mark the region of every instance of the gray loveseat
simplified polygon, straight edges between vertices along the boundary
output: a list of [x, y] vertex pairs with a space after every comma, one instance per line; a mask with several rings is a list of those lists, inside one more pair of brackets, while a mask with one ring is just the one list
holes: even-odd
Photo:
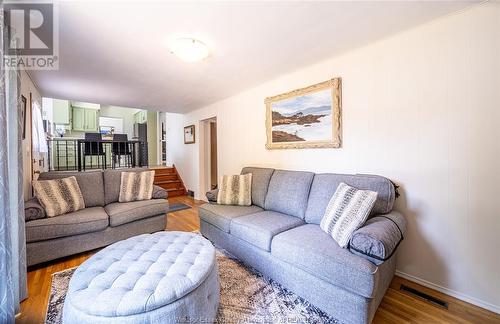
[[[74, 172], [49, 172], [40, 174], [39, 180], [44, 180], [75, 176], [83, 196], [86, 208], [75, 212], [49, 218], [44, 218], [27, 221], [25, 225], [26, 235], [27, 262], [29, 266], [66, 256], [102, 247], [136, 235], [155, 232], [165, 230], [167, 221], [168, 201], [164, 199], [155, 199], [122, 203], [118, 202], [122, 170], [106, 170], [104, 171]], [[37, 208], [37, 200], [31, 200], [26, 205], [25, 213], [31, 212]], [[42, 208], [38, 203], [38, 208]]]
[[[402, 215], [392, 210], [395, 197], [395, 188], [391, 181], [383, 177], [371, 175], [316, 174], [309, 172], [288, 171], [263, 168], [244, 168], [241, 173], [252, 173], [252, 206], [230, 206], [213, 203], [199, 206], [201, 233], [217, 245], [227, 250], [248, 265], [280, 283], [336, 319], [346, 323], [370, 323], [379, 304], [394, 275], [396, 262], [395, 251], [404, 234], [406, 223]], [[362, 189], [369, 189], [379, 193], [369, 221], [352, 236], [349, 249], [343, 249], [326, 233], [322, 231], [319, 225], [328, 203], [340, 182]]]

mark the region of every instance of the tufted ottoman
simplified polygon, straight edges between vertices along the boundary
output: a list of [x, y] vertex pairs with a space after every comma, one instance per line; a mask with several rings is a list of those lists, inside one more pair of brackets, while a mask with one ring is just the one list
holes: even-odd
[[215, 250], [211, 243], [200, 235], [186, 232], [156, 232], [158, 233], [140, 235], [111, 245], [100, 251], [80, 265], [71, 278], [63, 309], [63, 323], [144, 323], [211, 322], [215, 320], [219, 304], [220, 292]]

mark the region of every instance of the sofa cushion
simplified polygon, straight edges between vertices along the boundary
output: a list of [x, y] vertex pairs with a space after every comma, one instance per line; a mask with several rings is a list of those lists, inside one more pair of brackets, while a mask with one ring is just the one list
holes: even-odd
[[368, 298], [374, 297], [374, 289], [376, 285], [376, 280], [377, 266], [365, 259], [352, 253], [347, 249], [342, 248], [326, 233], [318, 225], [312, 224], [308, 224], [289, 230], [275, 236], [271, 246], [271, 254], [279, 259], [303, 270], [327, 282]]
[[230, 234], [235, 236], [255, 246], [270, 252], [271, 242], [274, 236], [289, 229], [305, 224], [302, 220], [296, 217], [272, 211], [263, 211], [261, 212], [239, 217], [233, 219], [230, 225]]
[[48, 180], [36, 180], [32, 183], [34, 192], [41, 205], [43, 206], [48, 217], [52, 217], [80, 210], [85, 208], [85, 205], [82, 193], [75, 176], [65, 178]]
[[168, 201], [164, 199], [152, 199], [150, 200], [145, 200], [129, 202], [122, 202], [124, 203], [117, 202], [106, 205], [105, 209], [109, 216], [110, 221], [110, 226], [113, 227], [149, 217], [167, 213], [168, 209]]
[[263, 210], [263, 209], [255, 205], [247, 206], [217, 205], [219, 204], [205, 204], [200, 206], [198, 210], [200, 219], [214, 226], [227, 233], [229, 233], [231, 220], [238, 217], [259, 212]]
[[130, 202], [144, 200], [150, 200], [152, 197], [154, 182], [155, 171], [150, 171], [128, 172], [121, 172], [121, 180], [119, 198], [119, 202]]
[[85, 207], [105, 206], [104, 195], [104, 184], [102, 171], [98, 171], [76, 172], [66, 172], [54, 171], [42, 173], [39, 176], [38, 180], [49, 180], [56, 179], [65, 178], [73, 176], [76, 178], [84, 199]]
[[282, 213], [304, 219], [311, 184], [315, 174], [311, 172], [275, 170], [270, 181], [265, 202], [265, 209]]
[[108, 216], [103, 207], [90, 207], [56, 217], [39, 219], [27, 222], [25, 223], [26, 233], [26, 238], [27, 242], [34, 242], [75, 235], [99, 231], [106, 229], [108, 226]]
[[121, 173], [125, 171], [127, 172], [138, 171], [144, 171], [148, 169], [144, 168], [130, 168], [128, 169], [122, 169], [118, 170], [108, 169], [103, 171], [103, 175], [104, 201], [106, 205], [111, 203], [118, 202], [120, 193], [121, 177]]
[[245, 174], [252, 173], [252, 204], [256, 205], [260, 207], [264, 208], [265, 204], [265, 200], [267, 193], [270, 180], [273, 173], [275, 169], [269, 168], [250, 167], [246, 167], [242, 169], [241, 174]]
[[248, 206], [252, 205], [251, 187], [252, 181], [252, 174], [238, 175], [224, 175], [221, 182], [219, 183], [220, 187], [218, 191], [217, 203], [223, 205], [231, 205]]
[[371, 215], [382, 214], [388, 213], [392, 210], [395, 198], [395, 191], [394, 186], [390, 180], [381, 176], [373, 175], [354, 175], [332, 174], [316, 174], [312, 183], [306, 210], [305, 219], [307, 223], [320, 224], [322, 218], [325, 213], [327, 205], [341, 182], [361, 190], [369, 190], [377, 192], [377, 199], [371, 211]]
[[320, 224], [321, 229], [332, 236], [333, 239], [343, 248], [347, 247], [350, 239], [355, 230], [356, 230], [364, 224], [376, 200], [377, 193], [369, 190], [359, 190], [344, 183], [341, 183], [334, 194], [329, 203]]

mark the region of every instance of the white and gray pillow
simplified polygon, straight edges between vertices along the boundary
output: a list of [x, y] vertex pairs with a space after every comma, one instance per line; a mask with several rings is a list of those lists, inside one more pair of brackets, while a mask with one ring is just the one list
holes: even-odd
[[333, 239], [343, 248], [347, 247], [350, 239], [355, 230], [359, 228], [366, 221], [377, 198], [377, 192], [366, 190], [360, 190], [341, 182], [336, 191], [330, 200], [320, 224], [321, 229], [332, 236]]
[[221, 182], [217, 197], [217, 203], [224, 205], [235, 205], [250, 206], [252, 203], [251, 195], [252, 173], [241, 175], [224, 175]]
[[50, 180], [41, 180], [33, 182], [33, 186], [36, 197], [45, 210], [45, 212], [48, 217], [53, 217], [86, 208], [85, 207], [84, 199], [77, 181], [75, 177], [71, 176], [72, 177]]
[[128, 202], [144, 200], [151, 200], [153, 192], [154, 176], [155, 171], [142, 171], [140, 172], [121, 172], [121, 180], [119, 198], [119, 202]]

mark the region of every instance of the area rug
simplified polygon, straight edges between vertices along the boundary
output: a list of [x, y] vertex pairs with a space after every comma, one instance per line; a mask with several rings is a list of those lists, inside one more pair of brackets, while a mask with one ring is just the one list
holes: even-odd
[[169, 209], [168, 212], [173, 212], [186, 209], [190, 209], [191, 207], [191, 206], [181, 203], [174, 203], [169, 205]]
[[[291, 292], [285, 289], [275, 282], [264, 277], [254, 270], [247, 267], [223, 250], [217, 250], [221, 290], [221, 298], [217, 323], [339, 323], [334, 319], [329, 317], [323, 312]], [[76, 268], [72, 268], [53, 274], [46, 319], [46, 324], [62, 324], [62, 312], [65, 295], [67, 291], [70, 279]]]

